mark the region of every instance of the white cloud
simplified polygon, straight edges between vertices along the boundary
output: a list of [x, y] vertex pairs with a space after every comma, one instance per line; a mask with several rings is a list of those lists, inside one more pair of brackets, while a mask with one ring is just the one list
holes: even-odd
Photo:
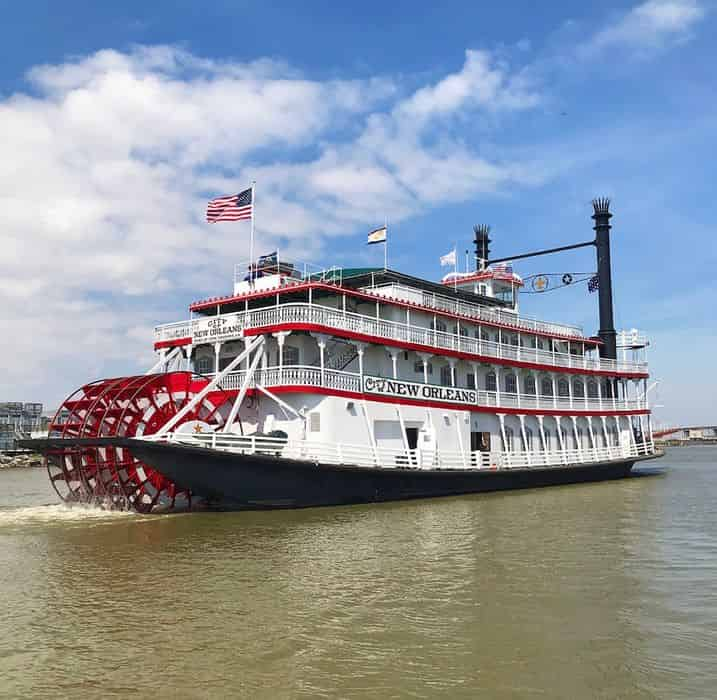
[[456, 136], [459, 122], [530, 108], [539, 103], [539, 95], [486, 52], [468, 51], [462, 68], [410, 93], [383, 76], [362, 80], [309, 80], [282, 63], [265, 59], [245, 64], [207, 60], [170, 46], [140, 47], [128, 53], [108, 50], [58, 65], [37, 66], [28, 75], [32, 90], [0, 101], [0, 126], [5, 140], [0, 167], [0, 218], [2, 242], [0, 261], [0, 326], [4, 356], [24, 358], [3, 372], [11, 387], [35, 387], [56, 402], [72, 386], [125, 361], [130, 370], [142, 369], [141, 353], [150, 360], [150, 336], [138, 351], [137, 338], [164, 312], [182, 318], [188, 294], [227, 292], [231, 263], [246, 255], [247, 224], [206, 226], [202, 214], [208, 196], [236, 190], [252, 178], [258, 179], [258, 245], [319, 253], [325, 236], [344, 234], [374, 222], [376, 211], [388, 212], [394, 222], [441, 202], [456, 201], [521, 181], [520, 166], [482, 158]]
[[591, 40], [583, 50], [584, 55], [589, 56], [608, 48], [619, 47], [640, 51], [652, 51], [689, 38], [692, 29], [705, 15], [705, 9], [698, 0], [649, 0], [636, 6], [613, 23], [595, 34]]

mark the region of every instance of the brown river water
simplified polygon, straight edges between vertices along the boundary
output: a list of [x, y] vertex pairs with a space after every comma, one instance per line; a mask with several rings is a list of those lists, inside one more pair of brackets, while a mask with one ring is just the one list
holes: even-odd
[[275, 512], [146, 516], [75, 510], [58, 505], [43, 470], [5, 470], [0, 476], [0, 698], [590, 698], [717, 698], [717, 449], [705, 447], [671, 449], [664, 459], [642, 466], [643, 477], [605, 483], [377, 505]]

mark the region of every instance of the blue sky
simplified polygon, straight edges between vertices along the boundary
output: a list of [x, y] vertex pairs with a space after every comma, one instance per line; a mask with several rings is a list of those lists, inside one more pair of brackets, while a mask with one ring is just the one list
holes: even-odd
[[[236, 190], [256, 177], [259, 249], [279, 248], [298, 258], [326, 264], [378, 263], [381, 253], [364, 245], [366, 230], [389, 218], [391, 266], [435, 279], [441, 275], [437, 259], [457, 242], [459, 251], [469, 248], [473, 223], [491, 224], [496, 255], [590, 238], [590, 199], [607, 194], [613, 200], [613, 252], [617, 325], [639, 328], [651, 337], [658, 422], [714, 422], [715, 264], [714, 199], [717, 99], [714, 87], [716, 8], [706, 0], [545, 4], [537, 12], [534, 3], [387, 3], [123, 2], [39, 2], [1, 3], [0, 128], [5, 140], [0, 168], [0, 330], [7, 370], [0, 382], [0, 398], [57, 402], [81, 382], [101, 376], [141, 371], [151, 363], [151, 325], [184, 317], [189, 301], [230, 290], [232, 263], [246, 258], [247, 224], [208, 227], [202, 220], [205, 197]], [[597, 328], [596, 299], [579, 288], [523, 298], [527, 314], [582, 324], [591, 335]], [[519, 264], [520, 273], [593, 270], [593, 253], [589, 250]]]

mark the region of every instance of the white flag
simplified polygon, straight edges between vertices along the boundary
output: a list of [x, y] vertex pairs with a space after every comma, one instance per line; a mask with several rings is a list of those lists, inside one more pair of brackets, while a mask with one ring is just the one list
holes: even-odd
[[455, 247], [452, 251], [445, 255], [440, 257], [440, 262], [441, 266], [456, 266], [456, 251]]
[[382, 242], [386, 242], [387, 238], [387, 228], [388, 227], [384, 226], [377, 229], [372, 230], [368, 235], [368, 244], [373, 244]]

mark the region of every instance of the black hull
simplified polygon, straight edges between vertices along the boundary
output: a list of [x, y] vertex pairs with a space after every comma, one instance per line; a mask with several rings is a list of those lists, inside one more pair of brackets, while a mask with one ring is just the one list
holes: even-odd
[[228, 510], [293, 508], [366, 503], [540, 487], [623, 478], [629, 474], [636, 459], [546, 468], [519, 469], [498, 471], [382, 469], [321, 464], [277, 458], [261, 455], [244, 455], [173, 444], [132, 441], [131, 450], [136, 457], [215, 507]]

